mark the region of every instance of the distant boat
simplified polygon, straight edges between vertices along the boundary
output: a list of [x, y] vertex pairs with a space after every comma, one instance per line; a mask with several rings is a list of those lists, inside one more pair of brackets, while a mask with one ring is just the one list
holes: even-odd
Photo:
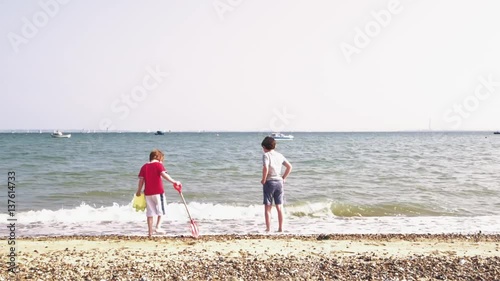
[[500, 131], [495, 131], [494, 134], [500, 134]]
[[292, 135], [285, 135], [281, 133], [273, 133], [270, 135], [268, 135], [276, 140], [293, 140], [294, 138], [294, 136]]
[[155, 135], [164, 135], [164, 132], [162, 131], [156, 131]]
[[52, 138], [70, 138], [71, 136], [71, 134], [63, 134], [62, 132], [58, 131], [54, 131], [51, 135]]

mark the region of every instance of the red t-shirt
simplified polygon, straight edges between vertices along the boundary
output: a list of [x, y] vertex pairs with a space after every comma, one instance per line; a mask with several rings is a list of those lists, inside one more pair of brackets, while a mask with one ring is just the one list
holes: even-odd
[[162, 194], [164, 193], [163, 182], [161, 175], [162, 172], [166, 171], [166, 170], [161, 162], [155, 162], [157, 161], [144, 164], [141, 169], [138, 176], [141, 178], [144, 178], [145, 185], [144, 192], [145, 195], [151, 195]]

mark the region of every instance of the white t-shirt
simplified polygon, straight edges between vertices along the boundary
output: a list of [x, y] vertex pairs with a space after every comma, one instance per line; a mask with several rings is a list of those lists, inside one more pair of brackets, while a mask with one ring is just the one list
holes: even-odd
[[268, 171], [267, 180], [282, 180], [281, 173], [282, 168], [284, 163], [287, 161], [285, 157], [280, 153], [276, 151], [272, 150], [263, 154], [263, 165], [268, 167]]

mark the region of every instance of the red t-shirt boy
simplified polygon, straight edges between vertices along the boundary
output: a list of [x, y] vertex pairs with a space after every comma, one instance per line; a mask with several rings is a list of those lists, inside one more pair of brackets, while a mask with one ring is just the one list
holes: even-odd
[[164, 159], [164, 154], [160, 150], [156, 149], [150, 153], [150, 162], [143, 165], [141, 168], [138, 176], [139, 180], [136, 195], [140, 197], [143, 187], [146, 200], [146, 212], [148, 228], [148, 236], [151, 237], [153, 233], [153, 216], [157, 216], [156, 228], [155, 232], [160, 234], [165, 232], [161, 228], [161, 217], [166, 214], [165, 212], [166, 204], [162, 178], [174, 184], [174, 186], [180, 186], [181, 183], [171, 178], [168, 174], [162, 163]]

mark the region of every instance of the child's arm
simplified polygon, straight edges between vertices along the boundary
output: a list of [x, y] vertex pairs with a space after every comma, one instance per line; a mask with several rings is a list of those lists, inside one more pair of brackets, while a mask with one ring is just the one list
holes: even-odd
[[141, 194], [142, 189], [144, 185], [144, 178], [140, 177], [142, 178], [139, 178], [138, 187], [136, 192], [136, 196], [140, 196]]
[[168, 181], [173, 184], [179, 185], [181, 183], [177, 181], [176, 181], [170, 177], [170, 175], [165, 172], [163, 172], [162, 171], [161, 176]]
[[284, 174], [282, 176], [284, 182], [286, 178], [289, 175], [292, 170], [292, 165], [287, 161], [286, 160], [283, 164], [285, 167], [286, 168]]
[[262, 174], [261, 184], [263, 184], [264, 185], [267, 179], [268, 171], [268, 167], [267, 165], [263, 165]]

